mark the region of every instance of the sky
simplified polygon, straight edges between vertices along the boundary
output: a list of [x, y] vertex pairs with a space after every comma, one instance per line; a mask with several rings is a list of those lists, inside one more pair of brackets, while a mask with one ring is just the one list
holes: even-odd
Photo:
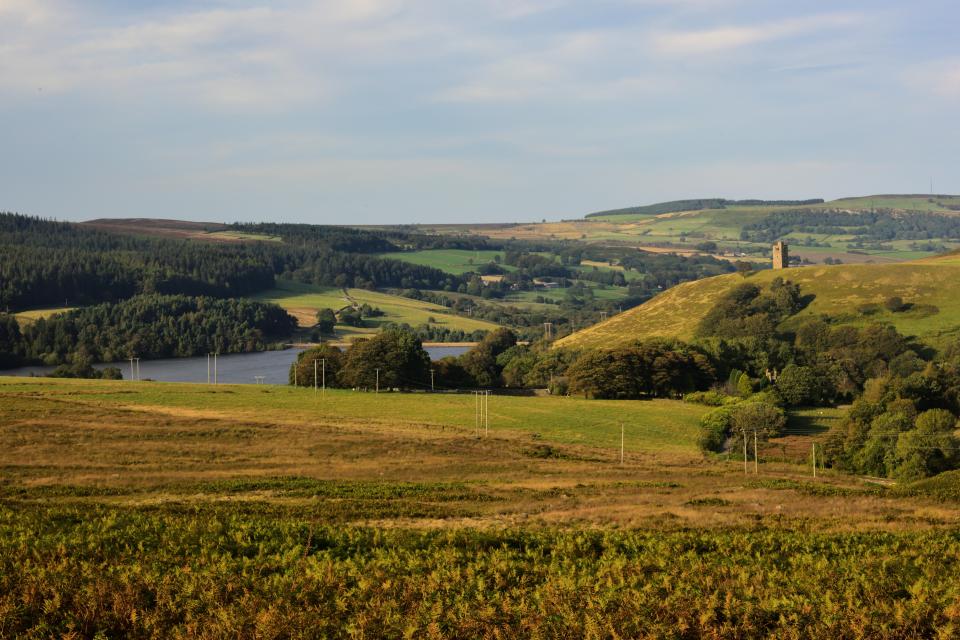
[[593, 211], [685, 198], [831, 198], [880, 193], [928, 193], [960, 193], [960, 46], [956, 33], [960, 10], [957, 0], [764, 0], [323, 0], [242, 1], [0, 0], [0, 209], [73, 221], [105, 217], [151, 217], [214, 221], [276, 221], [336, 224], [530, 221], [579, 217]]

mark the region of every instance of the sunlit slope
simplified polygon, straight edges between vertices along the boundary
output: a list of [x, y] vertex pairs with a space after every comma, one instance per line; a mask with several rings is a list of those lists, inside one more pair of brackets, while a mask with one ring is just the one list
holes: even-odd
[[[905, 334], [918, 336], [937, 346], [960, 334], [960, 256], [950, 255], [927, 260], [898, 264], [819, 266], [776, 271], [769, 270], [758, 272], [745, 279], [736, 273], [683, 284], [668, 290], [642, 305], [558, 341], [558, 346], [585, 348], [609, 348], [652, 337], [674, 337], [685, 340], [693, 338], [700, 320], [723, 293], [742, 282], [752, 282], [765, 287], [777, 276], [799, 283], [803, 294], [816, 296], [809, 306], [786, 322], [783, 328], [788, 329], [808, 318], [826, 314], [841, 323], [863, 325], [873, 322], [891, 323]], [[883, 307], [884, 300], [897, 295], [911, 308], [894, 313]], [[879, 304], [879, 309], [863, 310], [864, 305]]]
[[323, 308], [330, 308], [336, 311], [352, 304], [360, 305], [367, 304], [382, 311], [384, 315], [365, 320], [365, 326], [357, 328], [338, 325], [337, 333], [339, 337], [349, 339], [378, 332], [382, 325], [389, 323], [405, 323], [414, 326], [428, 323], [441, 327], [468, 332], [479, 330], [490, 331], [499, 328], [497, 324], [482, 320], [457, 316], [441, 305], [365, 289], [348, 289], [345, 295], [343, 290], [335, 287], [326, 287], [278, 279], [275, 288], [253, 296], [257, 300], [278, 304], [296, 318], [302, 327], [312, 327], [316, 321], [316, 313]]

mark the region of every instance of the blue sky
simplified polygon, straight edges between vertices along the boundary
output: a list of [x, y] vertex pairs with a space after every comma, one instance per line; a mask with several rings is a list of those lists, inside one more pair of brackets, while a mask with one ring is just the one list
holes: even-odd
[[0, 209], [78, 221], [98, 217], [161, 217], [216, 221], [261, 220], [343, 223], [518, 221], [574, 217], [596, 210], [688, 197], [828, 198], [874, 193], [927, 192], [932, 177], [936, 192], [960, 193], [960, 49], [956, 35], [960, 9], [955, 0], [794, 2], [737, 0], [488, 0], [396, 0], [123, 2], [119, 0], [0, 0]]

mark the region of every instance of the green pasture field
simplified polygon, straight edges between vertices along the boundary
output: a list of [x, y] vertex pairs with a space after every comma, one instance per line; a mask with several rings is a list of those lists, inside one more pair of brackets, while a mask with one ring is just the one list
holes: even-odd
[[507, 304], [518, 306], [528, 306], [532, 309], [541, 308], [549, 308], [549, 303], [540, 303], [536, 302], [537, 297], [541, 296], [546, 299], [559, 300], [561, 301], [565, 299], [565, 289], [543, 289], [545, 290], [525, 291], [514, 291], [509, 293], [503, 301]]
[[822, 208], [838, 208], [861, 209], [886, 208], [919, 211], [932, 211], [948, 213], [956, 213], [942, 207], [940, 203], [951, 205], [960, 205], [960, 196], [956, 196], [902, 195], [879, 195], [839, 199], [818, 206]]
[[434, 325], [471, 332], [477, 330], [494, 330], [499, 327], [495, 323], [455, 315], [443, 306], [390, 294], [362, 289], [348, 289], [345, 296], [342, 290], [334, 287], [325, 287], [278, 279], [276, 288], [256, 295], [254, 299], [277, 304], [292, 314], [304, 328], [316, 324], [316, 312], [323, 308], [330, 308], [337, 311], [355, 302], [361, 305], [365, 303], [381, 309], [386, 315], [365, 320], [368, 326], [357, 328], [337, 324], [336, 331], [340, 337], [349, 338], [376, 333], [384, 323], [405, 323], [415, 326], [427, 323], [432, 317]]
[[[185, 410], [229, 411], [234, 414], [254, 416], [263, 411], [322, 421], [388, 421], [442, 425], [469, 433], [475, 425], [473, 395], [443, 394], [366, 393], [329, 389], [320, 398], [310, 389], [249, 385], [219, 385], [215, 388], [199, 385], [168, 383], [154, 383], [132, 387], [128, 384], [105, 385], [97, 381], [47, 381], [18, 378], [0, 378], [2, 392], [50, 393], [53, 398], [63, 394], [81, 397], [93, 392], [99, 401], [121, 405], [132, 401], [139, 405]], [[701, 406], [666, 400], [595, 402], [577, 398], [498, 396], [490, 403], [490, 429], [495, 433], [506, 432], [538, 435], [555, 442], [606, 447], [619, 446], [621, 420], [629, 426], [628, 449], [634, 450], [694, 452], [698, 419], [706, 410]], [[443, 379], [437, 379], [437, 387], [443, 388]]]
[[[501, 251], [437, 249], [406, 252], [397, 252], [381, 254], [381, 257], [399, 260], [410, 263], [435, 268], [454, 275], [461, 275], [466, 272], [475, 271], [481, 266], [494, 261], [496, 256], [504, 257]], [[502, 265], [506, 271], [514, 270], [510, 266]]]
[[605, 264], [588, 262], [588, 264], [582, 264], [573, 268], [577, 271], [584, 272], [591, 272], [595, 270], [600, 271], [619, 271], [623, 274], [627, 282], [644, 278], [644, 275], [633, 270], [627, 270], [620, 266], [610, 266]]

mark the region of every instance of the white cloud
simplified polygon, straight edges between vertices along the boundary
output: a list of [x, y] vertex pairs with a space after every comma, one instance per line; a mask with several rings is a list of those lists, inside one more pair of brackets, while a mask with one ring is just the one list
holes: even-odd
[[788, 19], [760, 24], [727, 26], [697, 30], [671, 31], [653, 34], [652, 41], [653, 49], [658, 53], [672, 55], [695, 55], [721, 52], [761, 43], [775, 41], [807, 34], [815, 34], [825, 29], [833, 29], [853, 26], [862, 19], [859, 15], [844, 13], [835, 13], [808, 17]]
[[271, 6], [235, 6], [210, 10], [158, 11], [121, 21], [70, 5], [59, 6], [40, 0], [36, 4], [13, 0], [0, 0], [0, 34], [7, 34], [0, 47], [0, 91], [30, 94], [40, 88], [49, 93], [73, 91], [111, 96], [112, 101], [153, 99], [159, 96], [220, 108], [275, 110], [328, 99], [357, 65], [375, 64], [404, 56], [404, 44], [413, 49], [424, 46], [434, 25], [398, 18], [404, 6], [397, 0], [340, 0]]
[[906, 83], [920, 90], [948, 99], [960, 99], [960, 58], [949, 59], [931, 62], [912, 68], [906, 76]]

